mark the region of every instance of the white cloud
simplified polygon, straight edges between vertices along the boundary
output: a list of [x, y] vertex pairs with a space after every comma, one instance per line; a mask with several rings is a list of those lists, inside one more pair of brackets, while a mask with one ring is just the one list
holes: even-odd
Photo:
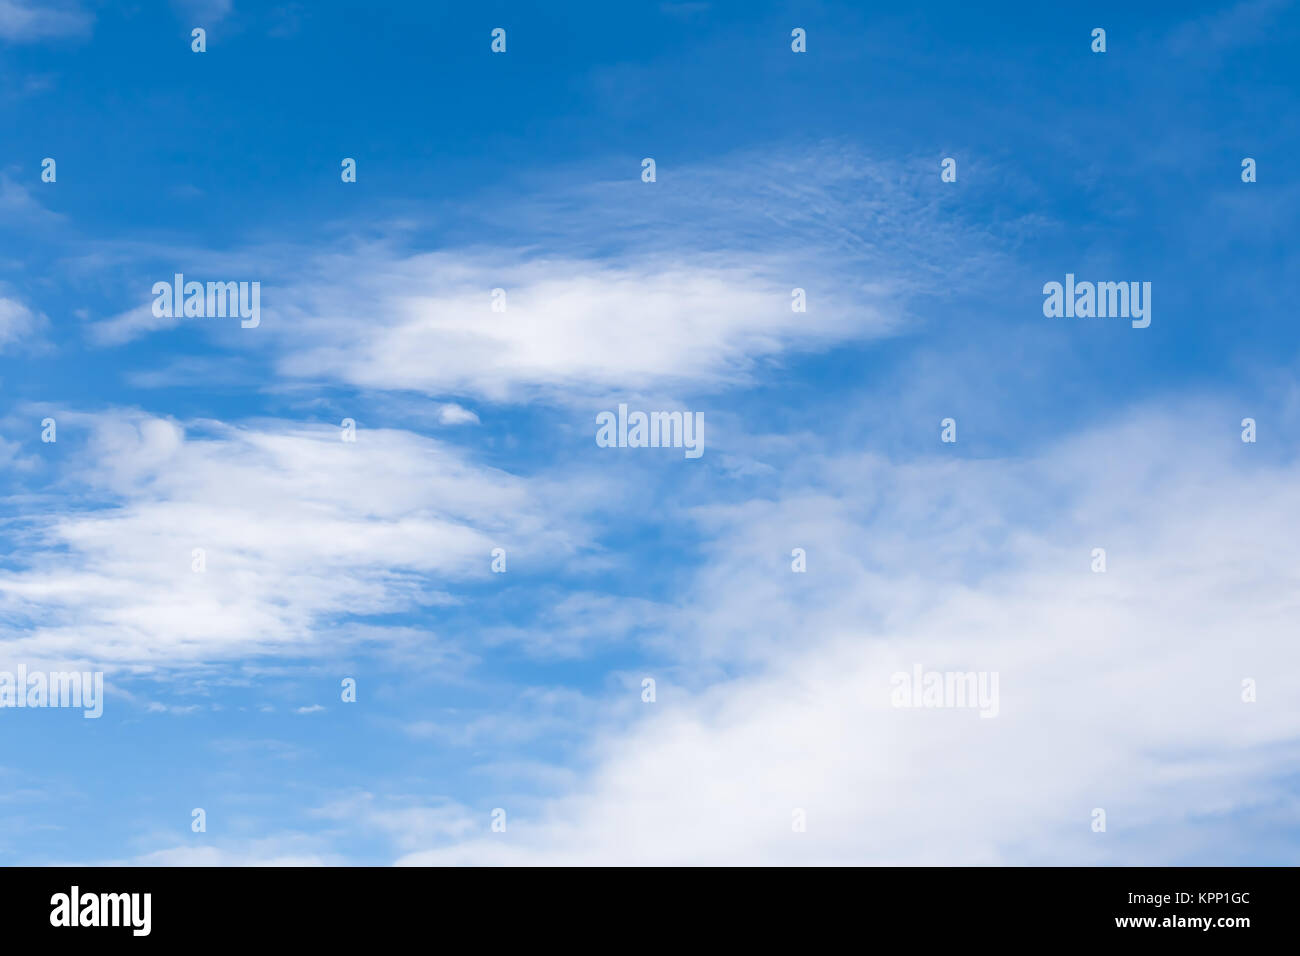
[[[1064, 442], [1034, 461], [949, 461], [896, 465], [867, 456], [812, 458], [780, 499], [708, 509], [699, 517], [717, 541], [678, 622], [674, 658], [658, 671], [658, 702], [645, 705], [630, 685], [591, 749], [594, 772], [537, 813], [513, 817], [508, 831], [406, 854], [402, 863], [799, 863], [834, 864], [1177, 863], [1217, 845], [1216, 820], [1266, 806], [1296, 822], [1284, 774], [1300, 740], [1299, 565], [1300, 467], [1260, 462], [1256, 449], [1221, 433], [1226, 414], [1182, 407], [1167, 415], [1149, 414]], [[934, 670], [995, 671], [1000, 674], [1000, 715], [988, 720], [969, 710], [909, 710], [890, 707], [890, 676], [917, 663]], [[788, 554], [795, 545], [808, 550], [808, 574], [791, 573]], [[1109, 571], [1090, 571], [1091, 548], [1108, 548]], [[1258, 680], [1259, 702], [1242, 702], [1241, 680]], [[1106, 809], [1108, 832], [1091, 832], [1091, 811]], [[796, 807], [807, 811], [807, 833], [791, 832]]]
[[[288, 314], [267, 325], [279, 336], [281, 373], [292, 377], [333, 380], [376, 389], [407, 389], [436, 394], [470, 394], [497, 401], [521, 401], [536, 393], [560, 402], [625, 389], [637, 390], [691, 383], [726, 385], [748, 382], [755, 363], [795, 348], [813, 348], [848, 339], [886, 334], [890, 324], [868, 289], [854, 306], [814, 288], [808, 313], [791, 311], [791, 291], [799, 276], [784, 282], [753, 267], [750, 257], [738, 255], [725, 262], [629, 262], [613, 264], [558, 258], [507, 261], [514, 254], [491, 255], [423, 254], [388, 263], [373, 260], [344, 288], [329, 282], [296, 284], [280, 301], [294, 303]], [[490, 290], [505, 288], [508, 307], [504, 314], [491, 311]]]
[[[511, 222], [490, 224], [500, 239], [491, 247], [463, 243], [449, 251], [424, 251], [408, 242], [409, 224], [382, 224], [378, 240], [341, 240], [328, 249], [260, 246], [228, 252], [117, 246], [90, 255], [96, 265], [135, 256], [190, 274], [261, 276], [262, 324], [253, 335], [232, 334], [230, 324], [204, 323], [205, 332], [234, 348], [269, 347], [276, 372], [291, 379], [502, 402], [584, 403], [617, 394], [722, 389], [753, 383], [767, 366], [799, 354], [897, 334], [916, 326], [907, 306], [912, 297], [941, 298], [957, 286], [968, 293], [988, 280], [998, 261], [987, 227], [969, 228], [936, 207], [933, 184], [909, 165], [878, 162], [849, 150], [822, 145], [803, 156], [740, 153], [712, 165], [678, 168], [650, 202], [637, 176], [563, 192], [544, 184], [521, 200], [513, 193]], [[101, 324], [91, 334], [103, 344], [124, 341], [166, 324], [135, 308]], [[792, 311], [792, 290], [805, 290], [807, 312]], [[493, 289], [505, 290], [507, 311], [492, 312]], [[494, 210], [501, 204], [486, 194], [478, 206]], [[472, 227], [473, 208], [457, 212]]]
[[146, 303], [109, 318], [91, 324], [87, 332], [95, 344], [103, 346], [121, 345], [148, 333], [174, 328], [180, 324], [180, 319], [171, 316], [159, 317], [154, 315], [151, 303]]
[[447, 841], [464, 838], [475, 831], [486, 829], [487, 816], [473, 814], [465, 807], [449, 800], [433, 805], [377, 796], [368, 792], [360, 792], [336, 800], [311, 812], [314, 817], [343, 824], [352, 832], [378, 832], [398, 847], [410, 849], [419, 846], [426, 846], [433, 841]]
[[[505, 545], [513, 556], [567, 554], [584, 545], [566, 521], [562, 490], [470, 463], [461, 450], [399, 430], [362, 429], [354, 443], [341, 441], [338, 427], [269, 422], [241, 428], [200, 421], [186, 424], [133, 412], [86, 415], [59, 411], [60, 445], [83, 430], [91, 437], [60, 478], [58, 492], [19, 530], [20, 567], [0, 574], [5, 657], [15, 660], [92, 660], [102, 664], [165, 668], [266, 653], [317, 650], [340, 637], [333, 625], [354, 616], [410, 611], [450, 600], [445, 588], [489, 576], [491, 548]], [[203, 549], [206, 571], [195, 573], [193, 549]], [[377, 640], [383, 629], [366, 626], [356, 632]]]
[[0, 350], [9, 350], [15, 347], [33, 348], [43, 344], [42, 330], [48, 325], [46, 319], [15, 299], [0, 297]]
[[236, 841], [231, 841], [230, 845], [180, 845], [144, 854], [128, 860], [114, 861], [108, 865], [177, 867], [280, 867], [337, 866], [344, 862], [340, 855], [319, 849], [319, 841], [302, 836]]
[[440, 423], [446, 425], [479, 424], [480, 420], [477, 414], [455, 403], [447, 403], [440, 406], [438, 410], [438, 419]]
[[24, 185], [11, 179], [0, 172], [0, 224], [21, 233], [35, 226], [48, 226], [62, 223], [65, 217], [46, 208], [34, 197], [32, 191]]

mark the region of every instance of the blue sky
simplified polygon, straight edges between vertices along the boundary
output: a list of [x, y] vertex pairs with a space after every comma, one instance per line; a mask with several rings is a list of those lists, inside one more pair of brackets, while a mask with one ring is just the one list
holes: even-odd
[[[0, 711], [12, 726], [0, 751], [0, 858], [9, 863], [896, 863], [1277, 864], [1296, 859], [1300, 657], [1295, 645], [1300, 393], [1296, 387], [1297, 7], [1270, 0], [1223, 4], [876, 5], [843, 3], [445, 4], [52, 3], [0, 0], [0, 503], [0, 668], [103, 670], [108, 690], [102, 719], [60, 709]], [[891, 707], [890, 675], [914, 666], [1000, 674], [999, 717]], [[597, 446], [596, 414], [619, 406], [704, 413], [705, 453]], [[261, 282], [261, 322], [152, 316], [152, 285], [179, 272], [198, 280]], [[1152, 322], [1044, 317], [1042, 287], [1065, 278], [1152, 283]], [[191, 52], [191, 28], [207, 30], [207, 51]]]

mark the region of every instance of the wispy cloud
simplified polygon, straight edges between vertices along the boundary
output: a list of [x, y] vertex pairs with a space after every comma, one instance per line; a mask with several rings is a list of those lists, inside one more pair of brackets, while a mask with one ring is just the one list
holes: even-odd
[[1220, 10], [1181, 24], [1170, 33], [1168, 43], [1173, 52], [1184, 55], [1214, 55], [1266, 41], [1276, 19], [1289, 5], [1289, 0], [1243, 0]]
[[28, 350], [41, 347], [44, 343], [43, 335], [48, 323], [44, 316], [36, 313], [15, 298], [0, 297], [0, 350], [10, 351], [15, 349]]
[[[1216, 818], [1263, 804], [1287, 805], [1285, 768], [1300, 736], [1300, 654], [1291, 636], [1300, 548], [1288, 530], [1300, 517], [1297, 466], [1253, 462], [1251, 447], [1237, 442], [1230, 462], [1210, 450], [1204, 414], [1147, 412], [1067, 441], [1029, 461], [892, 464], [828, 459], [809, 463], [823, 478], [820, 494], [792, 493], [708, 514], [713, 553], [683, 611], [676, 663], [645, 671], [658, 679], [658, 701], [642, 704], [634, 682], [592, 749], [597, 767], [582, 783], [529, 818], [506, 840], [492, 834], [402, 858], [408, 864], [477, 863], [1180, 863], [1196, 859], [1215, 843]], [[1001, 675], [1001, 710], [993, 721], [967, 711], [912, 711], [892, 708], [890, 676], [918, 662], [938, 670], [995, 671]], [[1172, 845], [1161, 836], [1165, 820], [1195, 820], [1203, 837]], [[750, 665], [737, 677], [706, 676], [710, 658], [736, 664], [741, 646]], [[856, 489], [865, 474], [888, 510], [865, 509]], [[791, 547], [807, 549], [808, 573], [790, 572]], [[1108, 572], [1092, 573], [1091, 548], [1108, 548]], [[1259, 681], [1259, 702], [1244, 703], [1241, 682]], [[1108, 832], [1093, 833], [1090, 813], [1107, 810]], [[793, 810], [806, 811], [807, 833], [792, 832]], [[1049, 510], [1016, 506], [1025, 492]]]
[[90, 437], [47, 513], [36, 512], [22, 529], [22, 569], [0, 573], [0, 603], [7, 615], [2, 652], [8, 659], [75, 656], [120, 665], [167, 668], [258, 653], [316, 648], [337, 638], [332, 622], [430, 606], [445, 599], [445, 588], [489, 576], [490, 550], [504, 543], [520, 556], [537, 549], [563, 554], [581, 546], [578, 534], [559, 517], [558, 490], [471, 463], [455, 448], [407, 432], [361, 429], [355, 442], [344, 441], [339, 426], [304, 426], [272, 421], [249, 427], [179, 422], [127, 411], [90, 415], [55, 411], [62, 443], [83, 429]]
[[206, 26], [218, 23], [231, 14], [233, 10], [233, 0], [172, 0], [173, 7], [182, 15], [191, 19], [196, 26]]
[[56, 38], [83, 36], [89, 34], [94, 17], [77, 4], [64, 0], [41, 0], [35, 3], [24, 0], [0, 0], [0, 39], [18, 43], [36, 42]]
[[181, 320], [174, 317], [159, 317], [154, 315], [151, 302], [131, 309], [110, 318], [93, 323], [89, 326], [89, 336], [95, 344], [103, 346], [112, 346], [124, 344], [148, 333], [173, 328], [179, 325]]
[[[520, 206], [516, 224], [495, 244], [422, 252], [397, 230], [383, 240], [341, 241], [328, 250], [248, 249], [215, 256], [193, 250], [184, 254], [243, 276], [256, 266], [279, 277], [263, 290], [263, 326], [256, 331], [278, 374], [292, 380], [439, 395], [465, 395], [495, 402], [582, 402], [620, 390], [726, 389], [753, 383], [766, 365], [842, 344], [896, 335], [909, 327], [911, 297], [939, 295], [960, 277], [973, 284], [1000, 254], [987, 226], [976, 230], [944, 217], [917, 176], [851, 151], [827, 145], [804, 157], [739, 155], [726, 163], [687, 167], [669, 184], [603, 182], [567, 192], [552, 192]], [[98, 344], [121, 344], [155, 329], [175, 326], [140, 307], [91, 327]], [[612, 216], [625, 225], [612, 239], [603, 225]], [[797, 288], [805, 308], [793, 308]]]

